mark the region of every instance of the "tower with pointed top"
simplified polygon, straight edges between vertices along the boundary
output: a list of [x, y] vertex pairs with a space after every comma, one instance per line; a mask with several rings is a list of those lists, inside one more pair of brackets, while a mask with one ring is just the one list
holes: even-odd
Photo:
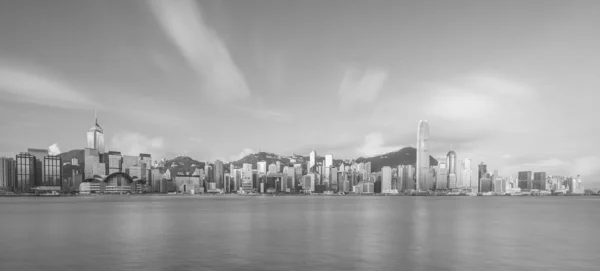
[[416, 172], [416, 190], [428, 190], [427, 182], [427, 178], [429, 170], [430, 165], [429, 144], [429, 126], [426, 120], [419, 121], [417, 137], [417, 143], [416, 166], [415, 164]]
[[87, 133], [87, 148], [92, 149], [97, 149], [99, 154], [104, 154], [105, 149], [104, 140], [104, 135], [102, 127], [98, 124], [97, 114], [95, 112], [95, 123], [93, 127], [91, 127]]

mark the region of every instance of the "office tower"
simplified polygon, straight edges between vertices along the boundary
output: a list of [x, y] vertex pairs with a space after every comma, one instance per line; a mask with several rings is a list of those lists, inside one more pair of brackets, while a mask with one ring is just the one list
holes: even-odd
[[259, 174], [266, 174], [267, 172], [267, 162], [265, 161], [261, 161], [257, 162], [257, 170]]
[[268, 172], [269, 174], [273, 173], [277, 173], [277, 169], [275, 168], [277, 168], [276, 164], [272, 163], [273, 164], [270, 164], [268, 168]]
[[418, 126], [417, 141], [416, 166], [416, 190], [427, 190], [426, 186], [427, 178], [429, 171], [430, 164], [429, 149], [429, 126], [427, 120], [421, 120]]
[[438, 166], [434, 167], [435, 171], [436, 181], [436, 189], [445, 189], [449, 188], [448, 174], [449, 172], [448, 165], [448, 161], [447, 157], [437, 158], [438, 162]]
[[532, 188], [531, 181], [532, 183], [532, 172], [530, 171], [522, 171], [518, 173], [518, 187], [523, 191], [530, 191]]
[[142, 174], [142, 169], [139, 162], [139, 157], [137, 156], [126, 155], [122, 157], [122, 170], [133, 178], [136, 177], [141, 180]]
[[381, 171], [382, 177], [381, 188], [382, 192], [386, 192], [387, 191], [392, 190], [392, 171], [391, 167], [387, 166], [383, 166]]
[[310, 159], [308, 172], [313, 172], [314, 170], [313, 168], [316, 164], [316, 160], [317, 154], [314, 150], [310, 152], [309, 157]]
[[16, 162], [13, 158], [1, 157], [0, 160], [0, 190], [9, 191], [13, 191], [15, 186], [16, 168]]
[[492, 184], [492, 176], [488, 173], [486, 173], [481, 177], [480, 182], [480, 192], [484, 193], [488, 192], [492, 192], [493, 182]]
[[108, 153], [108, 174], [110, 174], [118, 172], [123, 172], [122, 169], [122, 156], [120, 152], [110, 151]]
[[252, 164], [246, 163], [244, 163], [242, 167], [242, 174], [241, 189], [245, 192], [251, 192], [253, 189], [253, 177]]
[[43, 179], [41, 183], [42, 186], [62, 186], [62, 159], [58, 156], [53, 156], [49, 155], [44, 157], [43, 167]]
[[36, 168], [36, 157], [28, 153], [21, 153], [16, 156], [15, 160], [16, 166], [16, 177], [14, 191], [20, 193], [27, 193], [35, 186]]
[[450, 151], [447, 155], [448, 173], [448, 188], [453, 189], [457, 188], [458, 186], [457, 181], [456, 160], [457, 162], [456, 154], [454, 151]]
[[101, 157], [104, 152], [104, 135], [102, 127], [98, 124], [97, 117], [96, 115], [95, 120], [95, 125], [88, 130], [87, 135], [87, 147], [90, 149], [96, 149]]
[[84, 148], [84, 167], [83, 178], [84, 180], [88, 179], [93, 178], [96, 167], [96, 166], [99, 162], [99, 154], [97, 150], [93, 149], [86, 148], [85, 150]]
[[219, 160], [216, 160], [214, 164], [214, 181], [217, 189], [224, 189], [224, 182], [223, 178], [224, 174], [223, 169], [223, 162]]
[[478, 192], [482, 192], [481, 188], [482, 184], [481, 181], [483, 177], [484, 179], [486, 172], [487, 174], [487, 167], [482, 161], [478, 166]]
[[338, 179], [337, 172], [337, 168], [335, 167], [331, 167], [329, 168], [330, 172], [330, 178], [329, 176], [330, 182], [330, 186], [333, 191], [339, 191], [340, 187], [341, 187]]
[[44, 157], [48, 155], [48, 150], [46, 149], [40, 149], [28, 148], [27, 152], [35, 157], [35, 161], [36, 165], [35, 170], [35, 177], [34, 181], [31, 185], [38, 186], [42, 186], [44, 166], [43, 161], [44, 163]]
[[462, 163], [462, 181], [463, 185], [462, 186], [463, 188], [467, 187], [470, 191], [472, 188], [472, 179], [471, 160], [469, 159], [464, 159]]
[[325, 156], [324, 165], [325, 171], [325, 175], [328, 176], [329, 179], [331, 179], [329, 176], [331, 175], [330, 171], [332, 166], [333, 166], [333, 155], [329, 154], [328, 154], [326, 155]]
[[546, 183], [546, 172], [535, 172], [534, 175], [533, 185], [534, 189], [538, 189], [542, 191], [543, 191], [547, 190]]
[[497, 193], [501, 193], [505, 192], [505, 189], [503, 185], [503, 178], [502, 178], [496, 174], [495, 174], [493, 178], [492, 189], [492, 191]]
[[[150, 154], [148, 154], [140, 153], [139, 158], [139, 162], [142, 169], [142, 174], [141, 179], [145, 180], [149, 180], [150, 172], [152, 165], [152, 158]], [[192, 173], [191, 171], [190, 174]]]
[[295, 189], [296, 185], [295, 186], [296, 180], [296, 171], [295, 167], [291, 166], [287, 167], [285, 172], [287, 175], [287, 187], [292, 191]]
[[372, 171], [371, 162], [367, 162], [364, 164], [364, 168], [367, 175], [368, 173], [368, 175], [372, 173]]
[[281, 172], [281, 165], [280, 161], [276, 161], [275, 163], [276, 167], [276, 171], [274, 172], [279, 173]]

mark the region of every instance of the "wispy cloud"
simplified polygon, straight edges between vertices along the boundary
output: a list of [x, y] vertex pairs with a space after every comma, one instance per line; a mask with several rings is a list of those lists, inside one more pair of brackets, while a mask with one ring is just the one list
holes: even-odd
[[4, 66], [0, 67], [0, 99], [39, 104], [54, 107], [78, 109], [85, 108], [94, 107], [95, 103], [89, 98], [76, 89], [67, 82], [38, 69], [23, 69], [15, 65], [16, 66]]
[[364, 71], [359, 70], [355, 68], [348, 68], [346, 71], [341, 83], [338, 93], [340, 101], [340, 105], [342, 109], [348, 109], [357, 103], [372, 102], [378, 97], [380, 91], [388, 77], [388, 73], [386, 70], [378, 68], [370, 68]]
[[161, 137], [153, 137], [145, 135], [138, 133], [120, 133], [113, 136], [110, 147], [108, 146], [110, 150], [120, 151], [124, 154], [129, 155], [137, 155], [141, 153], [148, 153], [155, 157], [159, 157], [164, 154], [164, 139]]
[[204, 22], [197, 4], [191, 0], [170, 1], [154, 0], [149, 2], [156, 18], [164, 30], [186, 59], [191, 68], [199, 75], [202, 83], [202, 91], [207, 95], [218, 100], [224, 101], [239, 98], [249, 97], [250, 92], [244, 76], [234, 62], [226, 46], [213, 29]]
[[549, 158], [551, 159], [546, 159], [531, 163], [525, 163], [524, 165], [526, 166], [542, 168], [557, 167], [562, 166], [569, 165], [569, 163], [565, 161], [561, 160], [557, 158]]
[[357, 153], [363, 157], [368, 156], [373, 156], [383, 154], [394, 151], [400, 148], [396, 146], [389, 146], [384, 143], [383, 137], [381, 133], [377, 132], [373, 132], [365, 136], [364, 142], [362, 146], [356, 149]]
[[246, 148], [243, 150], [238, 154], [229, 156], [228, 159], [224, 159], [225, 161], [230, 162], [239, 160], [246, 156], [250, 154], [256, 153], [253, 149], [249, 148]]
[[[575, 175], [581, 175], [585, 177], [585, 176], [596, 175], [595, 178], [600, 172], [600, 159], [596, 156], [591, 156], [587, 157], [584, 157], [576, 159], [573, 164], [574, 164], [573, 171], [572, 173]], [[600, 181], [598, 180], [592, 180], [595, 181]]]

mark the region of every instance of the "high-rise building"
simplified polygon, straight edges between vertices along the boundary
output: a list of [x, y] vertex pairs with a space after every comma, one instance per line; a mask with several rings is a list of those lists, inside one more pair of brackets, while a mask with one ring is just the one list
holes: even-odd
[[402, 191], [414, 190], [416, 188], [415, 177], [415, 168], [411, 165], [400, 165], [398, 170], [399, 178], [399, 183]]
[[104, 133], [102, 128], [98, 123], [97, 116], [96, 116], [95, 120], [95, 124], [92, 128], [91, 127], [87, 133], [87, 145], [89, 149], [93, 149], [97, 150], [100, 155], [104, 154], [105, 149], [104, 148]]
[[44, 167], [43, 172], [43, 178], [41, 184], [43, 186], [62, 186], [62, 159], [58, 156], [54, 156], [48, 155], [43, 158], [44, 162], [42, 163]]
[[471, 160], [467, 158], [463, 160], [462, 165], [462, 178], [461, 176], [462, 182], [462, 188], [468, 188], [469, 190], [472, 189], [472, 177]]
[[275, 163], [276, 167], [276, 171], [274, 172], [278, 173], [282, 172], [281, 169], [281, 163], [280, 161], [276, 161]]
[[381, 191], [384, 192], [391, 190], [392, 190], [392, 171], [391, 167], [387, 166], [383, 166], [381, 172], [382, 176]]
[[488, 173], [485, 173], [480, 179], [480, 192], [484, 193], [488, 192], [492, 192], [493, 186], [492, 176]]
[[48, 154], [48, 150], [46, 149], [38, 149], [30, 148], [26, 151], [35, 157], [36, 166], [35, 169], [35, 179], [32, 185], [37, 186], [42, 186], [43, 179], [44, 179], [43, 175], [44, 169], [44, 159]]
[[481, 182], [482, 178], [484, 178], [487, 172], [487, 165], [485, 165], [482, 161], [478, 166], [478, 192], [483, 192], [481, 188], [482, 187], [482, 183]]
[[329, 167], [330, 175], [329, 179], [330, 181], [330, 186], [332, 190], [337, 192], [338, 191], [340, 190], [341, 186], [338, 179], [337, 168], [335, 167]]
[[122, 156], [120, 152], [110, 151], [108, 153], [108, 174], [110, 174], [118, 172], [123, 172], [122, 169]]
[[242, 167], [242, 178], [241, 189], [245, 192], [251, 192], [253, 189], [253, 177], [252, 164], [246, 163], [244, 163]]
[[457, 172], [456, 167], [457, 167], [456, 163], [457, 159], [456, 154], [454, 151], [450, 151], [447, 155], [448, 173], [448, 183], [447, 187], [451, 189], [453, 189], [459, 187], [457, 183]]
[[214, 164], [215, 168], [214, 169], [214, 181], [216, 184], [216, 188], [219, 189], [224, 189], [224, 180], [223, 162], [219, 160], [216, 160]]
[[265, 161], [261, 161], [257, 162], [257, 170], [259, 174], [266, 174], [267, 172], [267, 162]]
[[309, 156], [310, 160], [309, 163], [309, 167], [308, 172], [313, 172], [314, 170], [313, 168], [316, 164], [316, 158], [317, 154], [314, 150], [310, 152]]
[[418, 125], [417, 142], [416, 167], [416, 190], [427, 190], [427, 178], [429, 171], [430, 164], [429, 147], [429, 126], [427, 120], [421, 120]]
[[16, 155], [15, 162], [16, 160], [16, 177], [14, 191], [20, 193], [26, 193], [31, 192], [31, 188], [35, 187], [36, 167], [37, 165], [35, 156], [28, 153], [21, 153]]
[[371, 162], [366, 162], [364, 165], [365, 173], [368, 175], [370, 175], [372, 172]]
[[9, 191], [13, 191], [15, 186], [16, 170], [16, 162], [13, 158], [1, 157], [0, 160], [0, 190]]
[[523, 191], [530, 191], [532, 188], [532, 172], [530, 171], [522, 171], [518, 173], [518, 187]]
[[543, 191], [547, 190], [546, 181], [546, 172], [535, 172], [534, 174], [533, 187], [534, 189], [538, 189]]
[[269, 165], [268, 169], [268, 173], [277, 173], [277, 168], [276, 164], [273, 163]]

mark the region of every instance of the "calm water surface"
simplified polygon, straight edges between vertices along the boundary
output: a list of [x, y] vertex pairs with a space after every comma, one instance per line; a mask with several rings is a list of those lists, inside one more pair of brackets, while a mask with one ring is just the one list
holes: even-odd
[[290, 197], [241, 197], [195, 196], [181, 197], [153, 196], [141, 197], [99, 196], [64, 198], [0, 198], [0, 270], [390, 270], [600, 270], [600, 239], [598, 234], [600, 198], [594, 197], [332, 197], [320, 196]]

